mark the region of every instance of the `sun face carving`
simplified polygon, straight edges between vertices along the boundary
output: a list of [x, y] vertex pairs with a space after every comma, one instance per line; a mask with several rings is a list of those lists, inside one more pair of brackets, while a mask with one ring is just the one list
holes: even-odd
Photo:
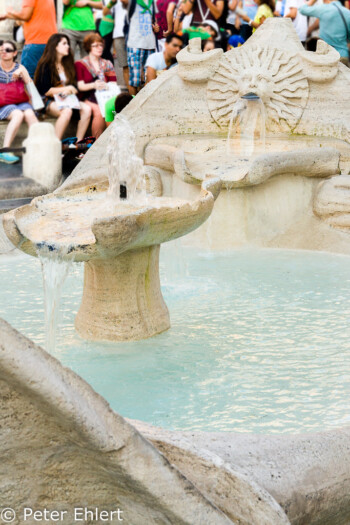
[[268, 121], [277, 123], [282, 128], [291, 129], [295, 128], [302, 114], [307, 101], [309, 88], [307, 79], [303, 71], [302, 64], [298, 57], [283, 52], [276, 48], [265, 48], [255, 45], [249, 45], [235, 49], [224, 54], [214, 75], [208, 82], [207, 95], [209, 108], [213, 117], [220, 126], [224, 127], [228, 126], [233, 108], [235, 103], [242, 95], [253, 92], [261, 98], [265, 105]]

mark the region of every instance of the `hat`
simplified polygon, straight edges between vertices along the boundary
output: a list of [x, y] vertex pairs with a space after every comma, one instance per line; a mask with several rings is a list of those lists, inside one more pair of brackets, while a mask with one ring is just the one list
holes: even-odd
[[246, 42], [245, 41], [240, 35], [232, 35], [228, 40], [228, 45], [235, 48], [235, 47], [239, 47]]
[[216, 39], [219, 35], [219, 28], [217, 23], [213, 20], [205, 20], [199, 25], [204, 26], [210, 26], [216, 33]]

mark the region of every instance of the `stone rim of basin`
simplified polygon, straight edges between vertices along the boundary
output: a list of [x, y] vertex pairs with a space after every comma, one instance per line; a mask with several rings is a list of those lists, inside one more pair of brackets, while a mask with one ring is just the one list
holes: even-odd
[[[184, 135], [156, 138], [147, 145], [145, 152], [145, 164], [151, 166], [172, 171], [183, 181], [192, 184], [201, 184], [204, 174], [208, 172], [221, 178], [223, 188], [227, 189], [258, 185], [274, 176], [284, 174], [291, 174], [312, 177], [329, 177], [340, 173], [340, 157], [350, 157], [350, 146], [342, 140], [325, 137], [296, 137], [291, 138], [283, 135], [275, 138], [270, 137], [266, 140], [272, 144], [272, 150], [258, 152], [253, 157], [245, 159], [237, 157], [233, 151], [230, 156], [227, 152], [227, 139], [223, 136], [212, 137], [204, 135], [199, 136]], [[284, 143], [285, 151], [274, 150], [280, 143]], [[197, 150], [191, 145], [196, 138]], [[198, 141], [203, 141], [203, 145], [198, 149]], [[238, 141], [236, 136], [232, 142]], [[224, 167], [222, 159], [225, 155]]]
[[[193, 201], [174, 198], [152, 197], [144, 202], [119, 201], [111, 204], [110, 209], [106, 209], [105, 192], [89, 186], [83, 190], [56, 195], [50, 194], [36, 198], [29, 204], [6, 213], [3, 217], [4, 231], [13, 244], [26, 253], [36, 256], [41, 248], [47, 247], [49, 251], [61, 252], [62, 258], [68, 257], [76, 262], [86, 261], [97, 258], [115, 257], [126, 251], [159, 244], [187, 234], [202, 224], [209, 216], [221, 187], [221, 180], [217, 177], [208, 177], [202, 181], [201, 188], [197, 198]], [[84, 225], [86, 236], [79, 241], [79, 237], [73, 242], [75, 232], [68, 226], [66, 238], [62, 232], [68, 213], [73, 210], [77, 213], [73, 219], [80, 219]], [[96, 208], [96, 202], [100, 207], [99, 215], [95, 218], [79, 209], [82, 201]], [[45, 224], [56, 228], [60, 225], [60, 231], [51, 231], [52, 239], [44, 238], [41, 230]], [[65, 206], [68, 209], [57, 216], [57, 211]]]

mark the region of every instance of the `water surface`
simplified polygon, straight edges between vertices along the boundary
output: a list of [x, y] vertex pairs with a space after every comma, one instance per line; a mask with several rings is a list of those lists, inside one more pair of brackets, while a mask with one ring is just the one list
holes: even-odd
[[[314, 252], [245, 249], [214, 255], [181, 248], [175, 242], [162, 246], [161, 269], [162, 290], [170, 311], [172, 327], [169, 331], [147, 340], [135, 343], [87, 343], [75, 333], [73, 322], [81, 299], [83, 267], [76, 264], [67, 279], [62, 293], [62, 315], [55, 355], [62, 363], [77, 372], [108, 400], [112, 407], [122, 415], [172, 429], [269, 433], [318, 431], [349, 423], [350, 371], [350, 257]], [[44, 345], [44, 308], [40, 261], [25, 255], [0, 257], [0, 316], [37, 343]]]

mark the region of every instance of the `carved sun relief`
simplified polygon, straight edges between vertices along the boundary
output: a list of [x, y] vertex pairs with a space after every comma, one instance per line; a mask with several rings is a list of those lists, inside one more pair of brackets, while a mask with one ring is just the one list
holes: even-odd
[[243, 95], [252, 92], [258, 95], [264, 102], [269, 122], [274, 121], [284, 129], [293, 129], [297, 124], [303, 112], [307, 101], [309, 88], [307, 78], [303, 71], [302, 63], [298, 56], [288, 54], [276, 48], [264, 48], [254, 45], [249, 45], [235, 49], [224, 54], [214, 75], [208, 82], [207, 98], [210, 111], [216, 122], [221, 126], [228, 126], [235, 102]]

